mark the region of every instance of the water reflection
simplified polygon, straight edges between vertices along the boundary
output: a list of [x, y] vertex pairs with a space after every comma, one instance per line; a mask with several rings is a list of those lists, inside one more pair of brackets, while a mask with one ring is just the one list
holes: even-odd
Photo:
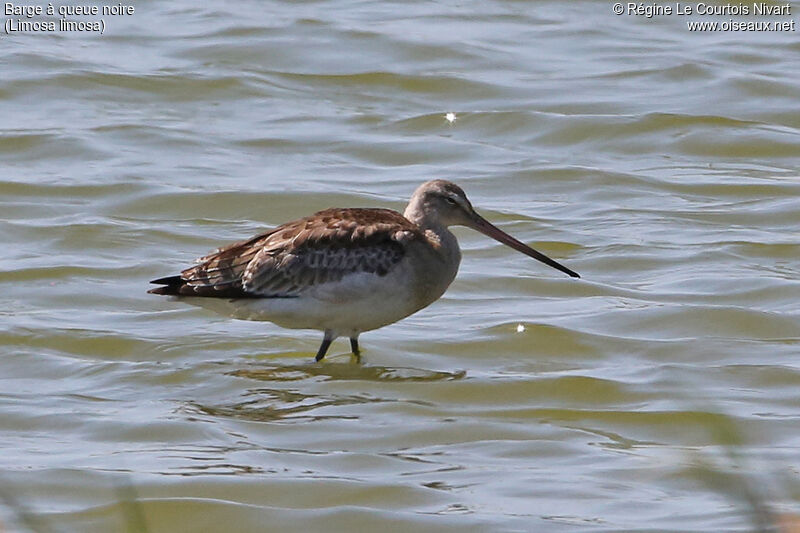
[[330, 415], [312, 414], [312, 411], [318, 411], [327, 407], [333, 407], [384, 401], [357, 395], [337, 396], [306, 394], [294, 391], [277, 389], [255, 389], [248, 392], [248, 396], [257, 396], [250, 400], [229, 405], [220, 405], [216, 406], [193, 404], [194, 409], [208, 415], [222, 417], [230, 417], [244, 420], [266, 422], [282, 422], [316, 421], [335, 418], [342, 419], [354, 419], [359, 417], [355, 415], [334, 414]]
[[230, 375], [264, 381], [294, 381], [312, 378], [321, 378], [325, 381], [334, 380], [359, 380], [383, 382], [426, 382], [459, 380], [466, 377], [466, 371], [462, 370], [451, 372], [426, 370], [402, 367], [369, 366], [350, 364], [329, 363], [323, 364], [310, 363], [298, 365], [282, 365], [266, 368], [262, 366], [232, 371]]
[[465, 371], [444, 372], [400, 367], [368, 366], [356, 364], [322, 363], [266, 366], [260, 365], [230, 371], [228, 375], [275, 384], [269, 387], [249, 389], [244, 395], [248, 399], [228, 405], [205, 405], [197, 403], [190, 404], [189, 409], [208, 415], [266, 422], [284, 422], [315, 421], [333, 419], [357, 419], [364, 409], [346, 413], [331, 409], [355, 405], [394, 402], [408, 403], [417, 405], [430, 406], [428, 401], [377, 397], [365, 394], [325, 394], [318, 391], [277, 388], [280, 383], [306, 381], [310, 390], [314, 384], [330, 381], [372, 381], [381, 383], [453, 381], [463, 379], [466, 375]]

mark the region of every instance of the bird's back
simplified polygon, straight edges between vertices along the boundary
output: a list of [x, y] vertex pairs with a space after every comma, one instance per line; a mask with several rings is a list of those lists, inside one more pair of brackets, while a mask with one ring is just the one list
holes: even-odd
[[314, 286], [337, 281], [351, 274], [363, 272], [384, 276], [397, 266], [406, 254], [407, 246], [416, 241], [424, 240], [424, 236], [417, 226], [395, 211], [383, 209], [349, 208], [345, 209], [333, 208], [285, 224], [247, 240], [228, 245], [198, 259], [196, 265], [182, 271], [180, 275], [157, 279], [152, 282], [163, 286], [148, 291], [155, 294], [229, 298], [296, 298]]

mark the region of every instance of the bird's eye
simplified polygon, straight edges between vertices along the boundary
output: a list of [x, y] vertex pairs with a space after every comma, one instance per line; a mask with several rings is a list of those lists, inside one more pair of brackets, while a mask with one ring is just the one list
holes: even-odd
[[445, 197], [446, 202], [451, 205], [455, 205], [458, 203], [451, 197]]

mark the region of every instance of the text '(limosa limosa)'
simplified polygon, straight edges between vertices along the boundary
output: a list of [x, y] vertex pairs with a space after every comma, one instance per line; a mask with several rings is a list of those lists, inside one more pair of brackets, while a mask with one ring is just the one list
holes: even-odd
[[578, 274], [495, 227], [476, 212], [460, 187], [446, 180], [432, 180], [416, 189], [403, 215], [393, 210], [374, 208], [331, 208], [283, 225], [247, 240], [228, 245], [198, 259], [196, 265], [182, 271], [180, 275], [156, 279], [151, 282], [162, 286], [148, 291], [153, 294], [196, 297], [202, 305], [241, 319], [266, 320], [287, 328], [323, 330], [324, 338], [315, 357], [318, 362], [323, 358], [333, 340], [344, 335], [349, 337], [353, 354], [359, 356], [358, 338], [360, 334], [398, 321], [428, 306], [439, 298], [455, 278], [462, 257], [457, 241], [448, 228], [457, 225], [467, 226], [577, 279]]

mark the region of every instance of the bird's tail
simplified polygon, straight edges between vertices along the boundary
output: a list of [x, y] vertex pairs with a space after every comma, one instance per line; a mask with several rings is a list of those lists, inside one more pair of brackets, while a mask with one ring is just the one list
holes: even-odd
[[176, 275], [177, 276], [169, 276], [153, 280], [149, 283], [161, 285], [162, 286], [149, 290], [147, 293], [163, 295], [180, 295], [180, 289], [184, 282], [180, 276]]

